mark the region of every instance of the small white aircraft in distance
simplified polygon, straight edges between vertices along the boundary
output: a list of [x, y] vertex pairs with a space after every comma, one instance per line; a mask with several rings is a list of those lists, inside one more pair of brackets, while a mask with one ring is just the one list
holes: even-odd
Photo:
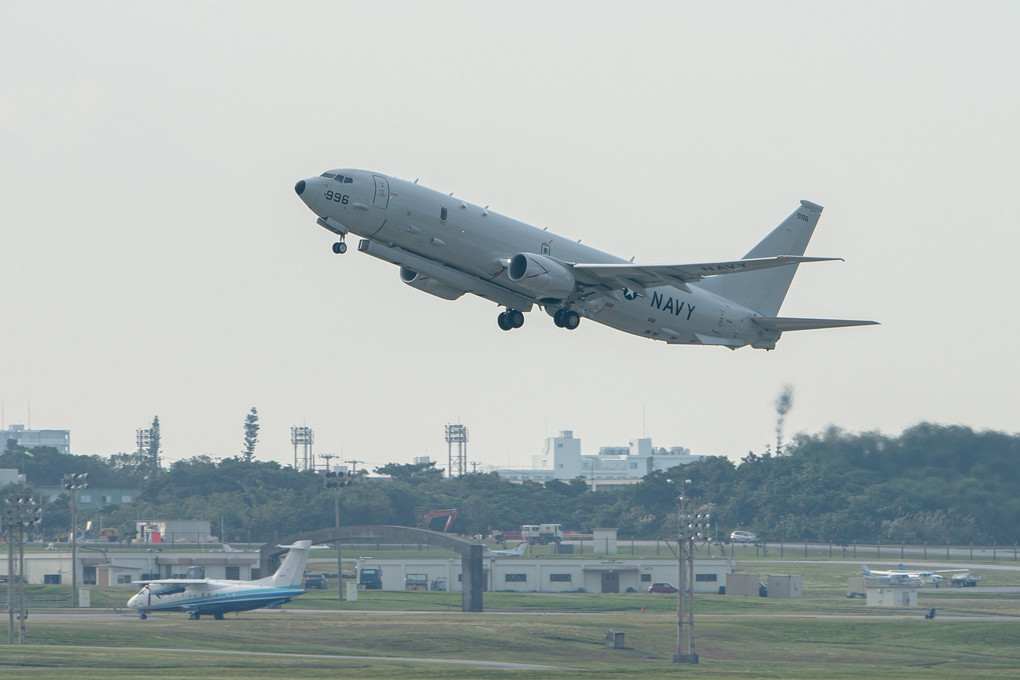
[[865, 320], [795, 318], [777, 316], [799, 263], [841, 259], [803, 256], [823, 208], [803, 200], [793, 213], [739, 260], [685, 264], [637, 264], [538, 228], [405, 180], [366, 170], [338, 169], [296, 182], [295, 192], [318, 217], [317, 224], [339, 236], [332, 251], [346, 253], [348, 232], [362, 237], [357, 250], [399, 266], [403, 283], [443, 299], [455, 300], [467, 292], [491, 300], [505, 309], [496, 318], [502, 330], [522, 327], [525, 314], [538, 304], [560, 328], [577, 329], [582, 316], [624, 332], [673, 344], [713, 345], [736, 349], [747, 346], [771, 351], [783, 332], [876, 324]]
[[969, 569], [956, 569], [921, 571], [904, 570], [904, 565], [900, 563], [899, 570], [870, 570], [868, 566], [862, 566], [863, 576], [894, 585], [920, 585], [931, 582], [937, 586], [945, 578], [940, 574], [947, 573], [967, 572]]
[[514, 548], [505, 550], [491, 550], [487, 548], [483, 551], [483, 558], [494, 557], [492, 558], [519, 556], [523, 554], [528, 545], [528, 541], [523, 541]]
[[127, 607], [137, 609], [141, 619], [145, 620], [151, 611], [182, 611], [188, 613], [191, 620], [198, 620], [201, 615], [211, 615], [221, 621], [225, 612], [240, 612], [287, 602], [292, 598], [308, 592], [300, 587], [312, 542], [308, 540], [303, 540], [286, 547], [288, 551], [277, 571], [271, 576], [252, 581], [201, 579], [164, 579], [134, 582], [145, 586], [127, 602]]

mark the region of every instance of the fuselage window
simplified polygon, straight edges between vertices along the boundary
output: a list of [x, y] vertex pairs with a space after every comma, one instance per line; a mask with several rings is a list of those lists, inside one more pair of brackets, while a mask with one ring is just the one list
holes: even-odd
[[441, 208], [440, 218], [442, 222], [446, 222], [448, 218], [448, 209], [444, 207]]
[[343, 179], [343, 183], [353, 183], [353, 178], [351, 177], [344, 177]]

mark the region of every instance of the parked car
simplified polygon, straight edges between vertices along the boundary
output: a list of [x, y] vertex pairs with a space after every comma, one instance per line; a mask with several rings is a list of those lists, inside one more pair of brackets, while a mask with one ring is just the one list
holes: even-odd
[[651, 593], [665, 593], [669, 594], [678, 592], [678, 589], [670, 583], [660, 582], [656, 583], [652, 583], [649, 587], [647, 592]]
[[305, 578], [305, 582], [304, 586], [305, 590], [318, 589], [327, 589], [326, 575], [319, 573], [316, 574], [307, 574]]
[[757, 543], [758, 539], [755, 534], [747, 531], [738, 530], [731, 532], [730, 539], [732, 543]]

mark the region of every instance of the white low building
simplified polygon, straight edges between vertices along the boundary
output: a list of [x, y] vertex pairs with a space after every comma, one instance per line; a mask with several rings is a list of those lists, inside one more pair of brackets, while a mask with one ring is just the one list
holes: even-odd
[[[132, 581], [151, 579], [202, 577], [218, 579], [247, 580], [259, 577], [259, 552], [222, 552], [184, 551], [162, 552], [158, 549], [144, 550], [106, 550], [101, 543], [78, 544], [77, 555], [77, 583], [81, 586], [132, 586]], [[71, 584], [72, 553], [65, 542], [59, 550], [25, 550], [25, 575], [27, 584]], [[6, 559], [0, 559], [0, 576], [6, 579], [8, 563]]]
[[[646, 592], [651, 584], [664, 582], [678, 585], [678, 562], [674, 559], [585, 559], [500, 557], [483, 559], [485, 591], [494, 592], [504, 591], [549, 593], [578, 592], [599, 593]], [[422, 582], [427, 582], [431, 590], [461, 591], [461, 560], [457, 558], [444, 559], [428, 558], [415, 559], [397, 558], [359, 558], [357, 567], [359, 575], [362, 568], [377, 568], [382, 570], [382, 590], [398, 591], [410, 589]], [[726, 574], [731, 573], [734, 567], [731, 559], [695, 559], [695, 593], [717, 593], [726, 583]]]

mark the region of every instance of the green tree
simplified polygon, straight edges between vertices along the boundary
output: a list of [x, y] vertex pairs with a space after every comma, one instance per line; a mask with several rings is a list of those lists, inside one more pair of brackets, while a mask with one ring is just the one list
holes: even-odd
[[253, 406], [250, 411], [246, 416], [244, 424], [244, 440], [243, 459], [247, 462], [251, 462], [254, 458], [254, 453], [256, 445], [258, 441], [259, 423], [259, 419], [256, 408]]

